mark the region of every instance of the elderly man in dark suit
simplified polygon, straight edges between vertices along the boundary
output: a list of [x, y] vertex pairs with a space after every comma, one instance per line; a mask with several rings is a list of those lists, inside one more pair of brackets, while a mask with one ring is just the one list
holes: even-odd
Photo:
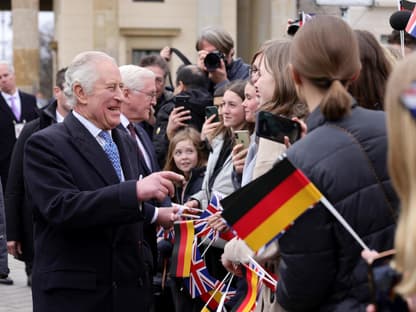
[[0, 100], [0, 157], [0, 176], [2, 180], [3, 188], [4, 192], [6, 188], [9, 168], [11, 156], [16, 139], [25, 122], [29, 122], [37, 117], [36, 98], [32, 95], [18, 90], [16, 86], [15, 79], [14, 69], [12, 65], [6, 61], [0, 61], [0, 89], [1, 93]]
[[32, 281], [33, 304], [35, 312], [62, 311], [148, 311], [151, 289], [147, 258], [148, 251], [143, 243], [142, 223], [154, 220], [168, 228], [176, 218], [176, 208], [157, 209], [153, 207], [142, 205], [143, 201], [154, 199], [160, 200], [173, 193], [173, 183], [182, 183], [183, 177], [172, 172], [155, 173], [137, 181], [138, 167], [136, 149], [128, 134], [115, 128], [120, 124], [120, 108], [123, 95], [120, 73], [115, 61], [105, 53], [91, 51], [78, 54], [67, 69], [65, 93], [74, 110], [67, 116], [63, 123], [53, 125], [34, 134], [27, 142], [25, 151], [24, 168], [29, 199], [34, 203], [34, 222], [35, 254]]

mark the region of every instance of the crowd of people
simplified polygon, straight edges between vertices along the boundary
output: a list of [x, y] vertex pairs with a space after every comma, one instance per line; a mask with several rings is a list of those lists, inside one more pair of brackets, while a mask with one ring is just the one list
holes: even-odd
[[[278, 278], [276, 289], [264, 287], [258, 290], [256, 305], [247, 309], [258, 311], [403, 311], [415, 309], [416, 276], [413, 222], [415, 218], [413, 188], [416, 178], [413, 132], [416, 128], [416, 56], [412, 53], [405, 57], [380, 44], [370, 32], [353, 29], [339, 17], [320, 15], [303, 24], [292, 38], [266, 41], [253, 56], [250, 65], [235, 56], [234, 41], [225, 30], [215, 27], [205, 28], [196, 41], [197, 64], [179, 66], [172, 90], [165, 88], [171, 55], [170, 47], [163, 48], [159, 54], [141, 58], [140, 65], [120, 65], [104, 52], [90, 51], [79, 53], [68, 66], [57, 72], [53, 102], [37, 110], [35, 97], [16, 88], [13, 65], [0, 60], [0, 178], [0, 284], [12, 284], [7, 263], [7, 253], [25, 263], [28, 286], [32, 287], [34, 311], [201, 311], [208, 303], [202, 297], [190, 295], [183, 276], [168, 275], [172, 244], [171, 234], [174, 223], [208, 210], [212, 196], [227, 197], [270, 170], [279, 159], [286, 157], [311, 180], [371, 250], [365, 250], [321, 202], [301, 215], [279, 239], [274, 240], [259, 253], [253, 253], [239, 237], [198, 240], [209, 275], [221, 282], [230, 272], [235, 273], [235, 294], [224, 303], [231, 311], [249, 287], [241, 274], [248, 253], [265, 269]], [[300, 128], [300, 137], [295, 143], [287, 137], [280, 141], [258, 135], [259, 112], [292, 120]], [[368, 279], [371, 264], [383, 251], [396, 249], [388, 268], [399, 277], [380, 298], [378, 279]], [[219, 211], [207, 218], [208, 227], [219, 233], [231, 233], [231, 229]], [[402, 304], [390, 298], [390, 292], [396, 294]]]

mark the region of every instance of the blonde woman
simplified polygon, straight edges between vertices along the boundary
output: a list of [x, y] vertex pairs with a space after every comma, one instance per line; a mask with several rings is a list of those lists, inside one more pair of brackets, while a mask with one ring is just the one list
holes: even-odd
[[413, 53], [397, 64], [388, 81], [386, 93], [386, 103], [388, 138], [389, 142], [388, 157], [388, 166], [394, 187], [401, 201], [401, 207], [399, 221], [395, 239], [396, 255], [394, 261], [396, 269], [403, 274], [402, 280], [395, 289], [397, 293], [408, 298], [412, 311], [416, 311], [415, 303], [416, 293], [416, 233], [414, 225], [416, 221], [416, 144], [414, 137], [416, 130], [416, 101], [414, 95], [416, 91], [416, 54]]

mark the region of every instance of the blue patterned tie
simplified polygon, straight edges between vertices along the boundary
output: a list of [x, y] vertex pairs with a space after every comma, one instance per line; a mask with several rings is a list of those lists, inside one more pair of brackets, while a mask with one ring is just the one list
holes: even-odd
[[101, 131], [99, 135], [105, 141], [104, 150], [112, 164], [121, 182], [122, 178], [122, 172], [119, 153], [116, 145], [107, 131]]

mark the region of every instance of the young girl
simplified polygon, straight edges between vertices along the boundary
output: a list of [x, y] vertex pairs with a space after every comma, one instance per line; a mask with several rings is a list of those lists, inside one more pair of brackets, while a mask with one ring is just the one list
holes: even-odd
[[177, 186], [175, 189], [175, 196], [172, 200], [179, 204], [185, 203], [191, 195], [197, 192], [201, 189], [203, 179], [205, 171], [205, 166], [207, 158], [207, 154], [200, 139], [200, 133], [192, 127], [186, 127], [175, 134], [170, 141], [167, 157], [167, 161], [163, 170], [173, 171], [184, 175], [186, 182], [183, 186]]

